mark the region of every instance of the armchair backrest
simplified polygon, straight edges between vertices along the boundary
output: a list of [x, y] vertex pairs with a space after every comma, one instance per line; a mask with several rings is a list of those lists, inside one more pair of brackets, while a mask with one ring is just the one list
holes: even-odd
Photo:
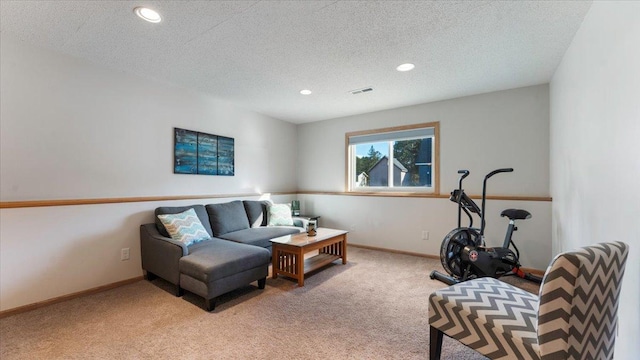
[[628, 253], [628, 245], [621, 242], [596, 244], [557, 255], [552, 261], [545, 274], [539, 293], [540, 298], [538, 313], [538, 341], [541, 359], [612, 359], [617, 329], [617, 314], [621, 284]]

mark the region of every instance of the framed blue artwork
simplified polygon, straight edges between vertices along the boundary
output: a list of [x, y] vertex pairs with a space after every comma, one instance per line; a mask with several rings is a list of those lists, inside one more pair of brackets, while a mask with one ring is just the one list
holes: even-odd
[[179, 174], [193, 174], [234, 176], [235, 167], [234, 162], [234, 138], [220, 136], [178, 128], [174, 128], [174, 173]]
[[175, 128], [174, 135], [175, 142], [174, 151], [174, 173], [181, 174], [197, 174], [197, 149], [198, 145], [197, 140], [197, 132], [183, 129]]
[[226, 137], [218, 137], [218, 175], [234, 176], [234, 139]]
[[202, 133], [198, 133], [198, 152], [197, 161], [198, 159], [197, 168], [198, 174], [211, 175], [218, 175], [218, 136]]

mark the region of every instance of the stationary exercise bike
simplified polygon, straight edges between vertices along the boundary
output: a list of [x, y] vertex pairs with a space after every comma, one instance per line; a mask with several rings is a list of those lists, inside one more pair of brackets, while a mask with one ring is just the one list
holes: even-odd
[[[469, 174], [469, 170], [459, 170], [460, 177], [458, 188], [451, 192], [450, 200], [458, 204], [458, 227], [447, 234], [442, 243], [440, 253], [440, 257], [443, 267], [449, 275], [444, 274], [434, 270], [430, 275], [430, 279], [436, 279], [450, 285], [475, 278], [486, 277], [492, 277], [497, 278], [508, 275], [515, 275], [534, 282], [541, 283], [542, 278], [532, 274], [523, 272], [520, 268], [519, 257], [519, 251], [512, 239], [513, 232], [518, 230], [514, 221], [528, 219], [532, 217], [528, 211], [520, 209], [508, 209], [501, 212], [501, 216], [509, 218], [509, 223], [502, 247], [486, 247], [484, 239], [485, 223], [485, 209], [487, 180], [498, 173], [513, 172], [513, 168], [505, 168], [495, 170], [486, 175], [483, 183], [482, 204], [480, 209], [474, 201], [466, 195], [462, 187], [462, 182]], [[480, 229], [473, 228], [473, 213], [481, 218]], [[463, 210], [469, 219], [469, 227], [461, 227], [462, 214]], [[513, 247], [514, 251], [509, 248]]]

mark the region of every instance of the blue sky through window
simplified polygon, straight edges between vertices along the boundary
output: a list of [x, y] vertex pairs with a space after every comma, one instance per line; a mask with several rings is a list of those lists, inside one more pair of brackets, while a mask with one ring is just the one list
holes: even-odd
[[389, 147], [387, 142], [381, 142], [377, 143], [370, 143], [360, 144], [356, 145], [356, 156], [359, 157], [367, 156], [370, 148], [373, 144], [374, 149], [382, 154], [381, 156], [388, 156], [388, 149]]

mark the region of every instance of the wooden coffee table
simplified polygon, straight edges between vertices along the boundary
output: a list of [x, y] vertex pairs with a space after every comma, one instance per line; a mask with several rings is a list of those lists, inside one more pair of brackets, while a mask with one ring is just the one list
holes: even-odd
[[[325, 228], [317, 228], [317, 236], [308, 236], [306, 232], [275, 238], [271, 240], [272, 244], [272, 278], [276, 278], [280, 275], [291, 277], [298, 280], [298, 286], [304, 286], [304, 274], [317, 269], [341, 258], [344, 265], [347, 261], [347, 231]], [[315, 250], [319, 250], [319, 254], [305, 260], [303, 255]]]

